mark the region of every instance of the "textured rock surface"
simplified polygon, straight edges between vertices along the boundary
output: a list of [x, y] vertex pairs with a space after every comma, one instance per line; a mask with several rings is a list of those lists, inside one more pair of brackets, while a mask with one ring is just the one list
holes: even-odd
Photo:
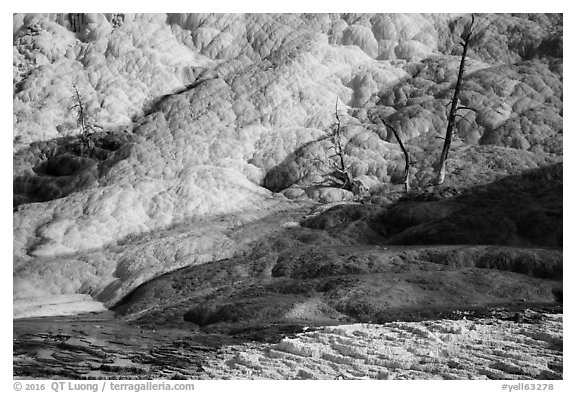
[[14, 376], [19, 378], [122, 379], [418, 379], [534, 379], [543, 380], [563, 378], [563, 355], [562, 314], [550, 314], [528, 310], [522, 313], [498, 312], [480, 319], [465, 319], [471, 315], [461, 315], [455, 320], [445, 319], [415, 322], [393, 322], [381, 325], [358, 324], [327, 327], [296, 334], [273, 343], [243, 342], [239, 339], [172, 329], [156, 330], [143, 329], [97, 316], [45, 320], [15, 321]]
[[[446, 120], [446, 105], [451, 96], [459, 59], [458, 42], [469, 17], [458, 15], [388, 15], [340, 14], [328, 15], [73, 14], [17, 15], [13, 16], [14, 198], [14, 299], [40, 298], [49, 295], [90, 294], [112, 305], [144, 281], [177, 268], [227, 258], [244, 251], [260, 235], [253, 233], [231, 237], [235, 228], [297, 205], [269, 191], [284, 191], [287, 198], [333, 202], [354, 198], [350, 193], [322, 183], [332, 149], [327, 131], [335, 121], [336, 100], [342, 120], [346, 154], [352, 175], [363, 182], [376, 198], [394, 190], [403, 168], [401, 152], [377, 118], [382, 117], [399, 129], [417, 160], [415, 179], [422, 187], [428, 183]], [[462, 104], [472, 108], [457, 125], [460, 141], [455, 144], [447, 180], [462, 188], [562, 160], [562, 17], [555, 15], [479, 15], [478, 32], [471, 52], [461, 100]], [[71, 97], [74, 82], [87, 103], [90, 121], [103, 127], [96, 147], [89, 155], [79, 153], [78, 127]]]
[[[306, 324], [310, 326], [347, 322], [382, 322], [421, 315], [431, 318], [448, 311], [510, 305], [553, 304], [562, 301], [563, 252], [555, 242], [562, 239], [560, 197], [553, 181], [535, 173], [522, 176], [505, 178], [502, 182], [470, 190], [450, 200], [422, 201], [401, 201], [384, 210], [373, 205], [344, 203], [320, 206], [312, 214], [303, 216], [296, 211], [277, 213], [246, 226], [237, 233], [264, 233], [259, 228], [268, 230], [244, 253], [238, 253], [231, 258], [180, 269], [149, 281], [139, 287], [114, 308], [119, 315], [150, 326], [178, 326], [186, 322], [210, 332], [231, 332], [256, 330], [274, 326]], [[507, 201], [515, 201], [515, 209], [506, 208]]]
[[528, 325], [488, 319], [476, 321], [461, 320], [457, 321], [444, 320], [417, 322], [395, 322], [382, 325], [351, 325], [328, 327], [318, 331], [300, 334], [293, 338], [287, 338], [276, 344], [262, 346], [246, 344], [227, 348], [205, 367], [211, 378], [224, 379], [461, 379], [562, 379], [562, 316], [550, 315], [538, 325]]

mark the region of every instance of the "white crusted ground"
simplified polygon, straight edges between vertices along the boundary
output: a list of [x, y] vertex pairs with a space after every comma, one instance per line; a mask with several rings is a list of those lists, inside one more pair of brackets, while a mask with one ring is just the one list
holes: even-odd
[[316, 331], [302, 333], [293, 338], [286, 338], [277, 344], [249, 344], [227, 347], [223, 349], [204, 367], [210, 378], [219, 379], [513, 379], [561, 379], [563, 359], [563, 316], [547, 314], [542, 322], [530, 324], [494, 319], [470, 320], [446, 320], [415, 322], [396, 322], [379, 325], [358, 324], [326, 327]]
[[51, 316], [57, 316], [74, 315], [84, 313], [105, 311], [107, 309], [102, 302], [95, 301], [90, 295], [72, 294], [66, 295], [58, 295], [14, 300], [13, 309], [13, 318], [29, 318]]

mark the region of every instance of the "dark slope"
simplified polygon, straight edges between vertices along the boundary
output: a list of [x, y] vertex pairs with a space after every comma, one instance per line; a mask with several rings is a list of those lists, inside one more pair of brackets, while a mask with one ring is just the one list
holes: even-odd
[[562, 164], [514, 175], [484, 186], [472, 187], [456, 197], [427, 196], [429, 200], [403, 200], [381, 211], [373, 205], [342, 204], [301, 220], [301, 224], [259, 240], [251, 253], [230, 259], [179, 270], [148, 282], [129, 295], [115, 310], [124, 317], [155, 326], [179, 326], [185, 321], [191, 329], [247, 334], [265, 338], [267, 334], [291, 329], [296, 326], [354, 322], [381, 322], [393, 319], [410, 319], [443, 315], [452, 311], [510, 306], [524, 308], [534, 304], [556, 305], [562, 294]]

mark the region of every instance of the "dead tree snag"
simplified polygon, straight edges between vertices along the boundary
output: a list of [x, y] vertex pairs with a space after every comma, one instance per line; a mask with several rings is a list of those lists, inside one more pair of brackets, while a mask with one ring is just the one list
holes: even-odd
[[470, 39], [472, 34], [472, 30], [474, 22], [474, 15], [472, 15], [472, 20], [463, 38], [463, 42], [461, 44], [463, 48], [460, 65], [453, 98], [451, 102], [451, 107], [448, 118], [448, 123], [439, 165], [438, 170], [436, 183], [439, 185], [444, 182], [446, 174], [446, 162], [448, 157], [458, 110], [468, 108], [459, 106], [459, 98], [462, 82], [465, 66], [465, 62]]

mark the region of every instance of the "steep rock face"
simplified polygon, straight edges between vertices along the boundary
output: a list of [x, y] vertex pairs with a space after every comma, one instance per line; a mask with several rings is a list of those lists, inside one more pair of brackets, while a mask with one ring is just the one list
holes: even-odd
[[[170, 255], [157, 243], [154, 259], [138, 262], [135, 254], [106, 250], [119, 240], [154, 231], [168, 231], [186, 221], [254, 210], [251, 219], [288, 206], [288, 202], [269, 193], [292, 187], [292, 194], [336, 199], [345, 197], [316, 187], [327, 169], [332, 146], [326, 132], [335, 121], [335, 103], [344, 122], [345, 151], [354, 177], [362, 177], [376, 189], [390, 182], [402, 168], [400, 151], [377, 118], [382, 116], [398, 127], [405, 138], [412, 138], [415, 151], [425, 153], [445, 124], [445, 107], [457, 72], [459, 35], [469, 19], [455, 15], [336, 15], [64, 14], [14, 15], [14, 182], [16, 210], [14, 216], [15, 298], [81, 292], [116, 300], [136, 285], [164, 271], [192, 263], [187, 257], [201, 242], [194, 239], [183, 254]], [[561, 20], [556, 15], [480, 17], [480, 21], [489, 26], [478, 38], [481, 49], [472, 54], [462, 103], [474, 108], [458, 126], [464, 141], [527, 150], [523, 160], [529, 163], [554, 160], [561, 153], [562, 109]], [[87, 155], [76, 152], [78, 130], [71, 97], [73, 83], [77, 85], [92, 121], [114, 136]], [[227, 257], [233, 250], [221, 253], [208, 251], [197, 262]], [[58, 137], [67, 137], [74, 148], [65, 147]], [[139, 268], [122, 270], [120, 261]], [[518, 31], [507, 40], [494, 38]], [[219, 236], [230, 228], [213, 228]]]

